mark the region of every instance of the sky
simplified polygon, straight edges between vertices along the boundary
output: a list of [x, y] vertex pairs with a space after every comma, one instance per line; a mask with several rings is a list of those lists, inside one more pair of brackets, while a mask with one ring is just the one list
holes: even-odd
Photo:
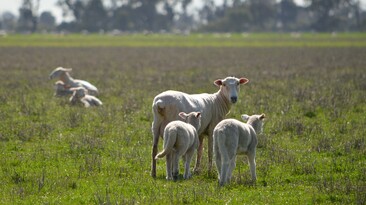
[[[40, 4], [39, 13], [40, 14], [44, 11], [50, 11], [56, 18], [56, 23], [60, 23], [64, 20], [62, 16], [62, 12], [60, 8], [56, 5], [57, 0], [40, 0]], [[9, 11], [17, 16], [19, 16], [19, 14], [18, 10], [23, 0], [0, 0], [0, 15], [4, 12]], [[366, 10], [366, 0], [361, 0], [361, 7]], [[296, 4], [302, 5], [304, 4], [304, 0], [295, 0]], [[220, 2], [224, 0], [216, 0]], [[196, 2], [201, 0], [193, 0], [196, 1]]]

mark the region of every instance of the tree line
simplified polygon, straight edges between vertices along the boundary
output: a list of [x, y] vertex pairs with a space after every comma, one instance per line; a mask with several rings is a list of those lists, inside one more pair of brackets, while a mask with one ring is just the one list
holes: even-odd
[[49, 10], [39, 14], [39, 8], [40, 0], [23, 0], [19, 10], [19, 17], [7, 11], [0, 16], [0, 29], [9, 31], [22, 32], [60, 31], [77, 32], [85, 31], [90, 32], [112, 31], [116, 30], [124, 32], [162, 32], [187, 31], [210, 32], [281, 32], [304, 31], [329, 32], [338, 31], [342, 32], [349, 31], [366, 31], [366, 13], [361, 7], [360, 0], [305, 0], [305, 5], [302, 6], [295, 4], [294, 0], [225, 0], [221, 1], [211, 0], [200, 1], [188, 0], [64, 0], [58, 0], [56, 6], [62, 9], [64, 17], [71, 19], [57, 24], [54, 16]]

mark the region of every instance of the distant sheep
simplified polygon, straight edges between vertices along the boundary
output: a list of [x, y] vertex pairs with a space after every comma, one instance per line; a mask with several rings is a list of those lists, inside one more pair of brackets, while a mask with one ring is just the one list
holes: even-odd
[[168, 91], [161, 93], [154, 98], [152, 108], [154, 119], [152, 125], [153, 138], [152, 155], [151, 176], [156, 178], [156, 162], [155, 157], [157, 153], [157, 148], [159, 140], [163, 133], [165, 127], [170, 121], [179, 120], [178, 113], [183, 112], [187, 113], [194, 112], [202, 112], [201, 126], [198, 132], [200, 144], [198, 150], [195, 171], [199, 171], [199, 168], [203, 150], [203, 141], [204, 135], [208, 135], [208, 160], [209, 164], [208, 169], [211, 170], [212, 166], [212, 155], [213, 151], [212, 135], [214, 127], [225, 117], [230, 110], [232, 104], [237, 103], [239, 88], [241, 84], [246, 84], [249, 80], [245, 78], [228, 77], [224, 79], [219, 79], [214, 82], [216, 86], [220, 87], [219, 91], [213, 94], [209, 94], [205, 93], [201, 94], [192, 94], [192, 95], [177, 91]]
[[69, 89], [70, 88], [65, 87], [65, 84], [61, 81], [57, 81], [54, 85], [55, 94], [54, 95], [58, 97], [63, 96], [72, 95], [73, 93], [74, 92]]
[[72, 71], [72, 68], [67, 68], [59, 67], [52, 71], [49, 77], [51, 79], [57, 78], [63, 82], [64, 83], [64, 87], [67, 88], [83, 87], [87, 89], [89, 94], [95, 96], [99, 95], [98, 94], [98, 90], [95, 86], [88, 82], [83, 80], [75, 79], [72, 78], [69, 73], [70, 72]]
[[201, 113], [197, 112], [192, 112], [188, 114], [182, 112], [178, 115], [186, 122], [178, 121], [180, 120], [170, 122], [164, 129], [164, 150], [156, 155], [155, 159], [161, 158], [166, 156], [166, 180], [177, 180], [179, 172], [179, 160], [181, 156], [183, 156], [185, 165], [184, 179], [187, 179], [191, 177], [190, 168], [190, 163], [193, 156], [194, 152], [198, 147], [199, 143], [197, 131], [200, 127]]
[[99, 99], [94, 96], [88, 95], [88, 90], [83, 87], [79, 87], [75, 88], [71, 88], [70, 90], [73, 91], [73, 95], [71, 96], [69, 100], [71, 104], [75, 104], [81, 102], [85, 107], [96, 106], [101, 106], [102, 104], [102, 103]]
[[257, 141], [257, 134], [261, 134], [263, 127], [263, 119], [265, 118], [265, 114], [260, 115], [254, 115], [250, 116], [246, 115], [242, 115], [243, 120], [247, 121], [247, 123], [243, 123], [235, 119], [226, 119], [217, 124], [214, 130], [213, 136], [214, 140], [214, 152], [216, 161], [216, 165], [218, 172], [219, 185], [222, 186], [230, 182], [233, 170], [236, 165], [236, 154], [243, 154], [247, 155], [250, 165], [251, 175], [254, 182], [256, 179], [256, 165], [255, 160]]

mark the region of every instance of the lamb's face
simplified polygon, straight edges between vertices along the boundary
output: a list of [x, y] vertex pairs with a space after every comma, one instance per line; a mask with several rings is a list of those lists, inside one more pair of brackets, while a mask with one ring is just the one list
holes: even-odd
[[188, 114], [187, 114], [183, 112], [182, 112], [180, 113], [179, 114], [179, 115], [186, 123], [191, 124], [194, 128], [195, 126], [196, 130], [200, 130], [199, 129], [201, 125], [201, 113], [199, 112], [192, 112]]
[[78, 87], [78, 88], [71, 89], [74, 91], [73, 96], [80, 99], [81, 98], [85, 97], [86, 93], [87, 95], [87, 91], [86, 89], [82, 87]]
[[60, 67], [56, 68], [54, 71], [53, 70], [49, 76], [49, 79], [52, 79], [59, 78], [67, 72], [71, 72], [72, 70], [71, 68], [67, 68]]
[[245, 78], [240, 78], [240, 79], [233, 77], [228, 77], [222, 80], [220, 79], [215, 81], [214, 84], [218, 86], [220, 86], [220, 90], [227, 99], [229, 102], [233, 103], [233, 104], [237, 102], [238, 97], [238, 93], [240, 89], [240, 85], [242, 84], [246, 84], [249, 80]]
[[265, 114], [257, 115], [247, 116], [249, 115], [244, 114], [240, 117], [242, 117], [242, 119], [252, 126], [255, 130], [257, 134], [259, 134], [263, 132], [263, 127], [265, 116]]

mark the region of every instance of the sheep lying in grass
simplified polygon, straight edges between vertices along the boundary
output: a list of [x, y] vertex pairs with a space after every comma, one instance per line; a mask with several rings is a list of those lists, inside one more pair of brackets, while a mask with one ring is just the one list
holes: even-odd
[[186, 122], [178, 121], [180, 120], [170, 122], [164, 129], [164, 150], [156, 155], [155, 159], [161, 158], [166, 156], [166, 180], [177, 180], [179, 172], [179, 159], [182, 155], [184, 157], [185, 165], [184, 179], [187, 179], [191, 177], [190, 170], [190, 163], [193, 156], [194, 152], [198, 147], [199, 143], [197, 131], [199, 129], [201, 121], [201, 113], [197, 112], [192, 112], [188, 114], [182, 112], [178, 115]]
[[54, 95], [58, 97], [63, 96], [65, 96], [73, 94], [73, 90], [72, 92], [69, 88], [65, 87], [65, 84], [61, 81], [57, 81], [54, 85], [55, 93]]
[[170, 121], [179, 120], [178, 115], [179, 112], [183, 112], [187, 113], [194, 112], [202, 112], [201, 126], [199, 130], [197, 130], [199, 137], [200, 144], [198, 149], [195, 171], [199, 171], [199, 168], [203, 150], [203, 139], [205, 135], [208, 135], [208, 161], [209, 165], [207, 169], [211, 170], [212, 164], [212, 154], [213, 150], [212, 135], [213, 130], [217, 123], [221, 121], [227, 114], [230, 111], [231, 105], [237, 102], [239, 89], [240, 85], [245, 84], [250, 80], [243, 78], [228, 77], [224, 79], [218, 79], [213, 83], [220, 88], [219, 91], [213, 94], [206, 94], [208, 93], [190, 95], [182, 92], [174, 91], [168, 91], [161, 93], [154, 98], [152, 108], [154, 119], [152, 125], [153, 138], [152, 155], [151, 176], [156, 178], [156, 162], [155, 157], [157, 153], [157, 148], [160, 136], [162, 136], [165, 127]]
[[94, 96], [88, 95], [88, 90], [83, 87], [79, 87], [75, 88], [72, 88], [69, 90], [73, 91], [73, 95], [71, 96], [69, 100], [71, 104], [75, 104], [81, 102], [86, 107], [94, 106], [98, 106], [102, 105], [102, 103], [99, 99]]
[[98, 94], [98, 90], [95, 86], [88, 82], [83, 80], [75, 79], [72, 78], [69, 73], [70, 72], [72, 71], [72, 68], [67, 68], [59, 67], [52, 71], [49, 77], [51, 79], [58, 78], [64, 83], [64, 87], [68, 89], [71, 88], [79, 87], [83, 87], [87, 89], [89, 94], [95, 96], [99, 95]]
[[232, 172], [236, 165], [236, 154], [246, 154], [248, 158], [250, 165], [252, 180], [255, 181], [256, 179], [256, 165], [255, 160], [257, 141], [257, 134], [261, 134], [263, 127], [263, 120], [265, 117], [264, 113], [260, 115], [254, 115], [250, 116], [246, 115], [242, 115], [243, 120], [247, 121], [247, 123], [243, 123], [237, 120], [233, 119], [226, 119], [217, 124], [214, 130], [213, 136], [214, 140], [214, 152], [216, 160], [216, 166], [219, 173], [219, 181], [220, 187], [230, 182]]

